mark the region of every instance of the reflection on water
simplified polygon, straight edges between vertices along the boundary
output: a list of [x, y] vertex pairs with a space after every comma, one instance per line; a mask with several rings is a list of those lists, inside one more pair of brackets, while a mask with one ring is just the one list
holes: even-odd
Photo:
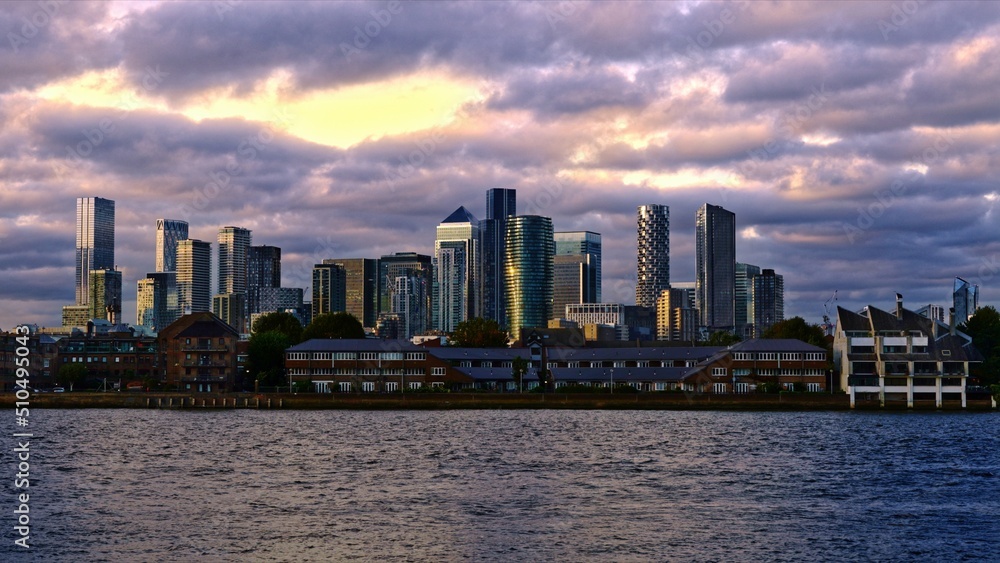
[[[1000, 556], [1000, 453], [995, 414], [873, 413], [745, 413], [618, 411], [443, 411], [439, 412], [74, 410], [33, 412], [32, 559], [13, 546], [12, 533], [0, 549], [0, 560], [123, 561], [143, 560], [288, 561], [368, 560], [407, 561], [493, 560], [514, 561], [564, 560], [997, 560]], [[7, 498], [13, 499], [12, 483], [7, 479]]]

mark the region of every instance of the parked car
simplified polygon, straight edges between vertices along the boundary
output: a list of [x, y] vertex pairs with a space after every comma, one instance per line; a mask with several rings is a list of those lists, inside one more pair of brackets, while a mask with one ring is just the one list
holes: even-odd
[[65, 391], [66, 390], [62, 387], [57, 387], [52, 390], [55, 393], [61, 393]]

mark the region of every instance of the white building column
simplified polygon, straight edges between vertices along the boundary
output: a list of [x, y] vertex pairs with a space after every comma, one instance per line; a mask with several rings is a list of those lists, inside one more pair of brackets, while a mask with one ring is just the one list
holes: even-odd
[[[967, 378], [963, 377], [961, 380], [961, 406], [964, 410], [967, 406], [967, 394], [966, 390]], [[968, 371], [965, 372], [968, 373]]]
[[855, 386], [853, 385], [848, 385], [850, 400], [850, 408], [853, 409], [855, 408]]
[[939, 375], [936, 379], [936, 408], [940, 409], [943, 405], [942, 382], [943, 378]]
[[914, 404], [913, 403], [914, 399], [913, 384], [914, 384], [912, 375], [907, 375], [907, 408], [913, 408]]
[[884, 375], [879, 375], [879, 395], [880, 407], [885, 407], [885, 379]]

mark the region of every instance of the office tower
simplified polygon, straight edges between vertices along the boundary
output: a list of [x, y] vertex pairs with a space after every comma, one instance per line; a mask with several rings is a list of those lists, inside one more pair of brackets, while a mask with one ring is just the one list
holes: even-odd
[[482, 238], [481, 249], [482, 259], [481, 270], [482, 274], [481, 315], [485, 318], [497, 320], [502, 326], [506, 326], [506, 320], [504, 263], [506, 222], [508, 217], [516, 215], [516, 191], [512, 189], [494, 188], [487, 191], [487, 214], [485, 219], [479, 222], [480, 234]]
[[90, 270], [89, 277], [89, 292], [88, 305], [91, 319], [105, 319], [116, 325], [120, 320], [122, 297], [122, 272], [111, 269]]
[[310, 322], [320, 315], [330, 313], [346, 311], [346, 271], [344, 267], [338, 264], [325, 262], [314, 266], [312, 280], [312, 294]]
[[[76, 305], [88, 305], [90, 294], [89, 284], [91, 270], [115, 269], [115, 201], [96, 197], [77, 198], [76, 253]], [[98, 318], [104, 318], [103, 312]]]
[[137, 285], [137, 309], [136, 324], [158, 332], [173, 322], [178, 317], [177, 304], [176, 272], [156, 272], [147, 274], [145, 278], [138, 280]]
[[378, 264], [376, 259], [362, 258], [351, 258], [349, 259], [324, 259], [323, 264], [338, 264], [344, 269], [346, 282], [345, 289], [345, 311], [354, 316], [366, 328], [374, 328], [376, 324], [379, 296]]
[[669, 207], [665, 205], [651, 204], [637, 207], [637, 269], [636, 306], [655, 307], [656, 301], [662, 290], [670, 288], [669, 239]]
[[434, 281], [432, 290], [433, 294], [433, 329], [449, 332], [453, 331], [459, 323], [480, 315], [478, 308], [480, 301], [480, 244], [479, 221], [465, 207], [460, 207], [437, 226], [433, 264]]
[[251, 243], [251, 230], [232, 226], [225, 226], [218, 231], [218, 294], [237, 293], [246, 293], [247, 287], [247, 271], [249, 250]]
[[551, 314], [554, 286], [553, 266], [555, 249], [552, 222], [549, 217], [526, 215], [507, 218], [505, 263], [506, 275], [507, 313], [511, 337], [518, 340], [521, 328], [546, 327]]
[[752, 336], [759, 339], [765, 332], [775, 324], [784, 320], [784, 297], [783, 276], [775, 274], [774, 269], [763, 269], [760, 274], [753, 277], [751, 283], [751, 291], [749, 317], [753, 324], [752, 331]]
[[695, 292], [696, 283], [692, 281], [688, 282], [671, 282], [671, 288], [683, 290], [686, 298], [687, 299], [685, 308], [696, 309], [696, 290]]
[[85, 328], [90, 320], [90, 307], [87, 305], [71, 305], [62, 307], [62, 326], [64, 330], [70, 328]]
[[[383, 256], [379, 259], [380, 306], [379, 313], [394, 313], [398, 312], [395, 292], [400, 287], [397, 282], [400, 277], [412, 278], [410, 284], [415, 293], [406, 297], [403, 302], [408, 303], [407, 308], [412, 308], [411, 313], [418, 310], [424, 317], [420, 319], [411, 318], [406, 321], [413, 334], [419, 334], [430, 330], [432, 326], [432, 305], [433, 269], [431, 256], [410, 252], [397, 253]], [[409, 304], [414, 295], [418, 295], [425, 301], [420, 304]]]
[[735, 330], [735, 269], [736, 239], [735, 214], [720, 207], [705, 203], [696, 213], [696, 307], [699, 311], [701, 325], [707, 328], [710, 332]]
[[183, 315], [211, 310], [211, 243], [194, 239], [186, 239], [177, 242], [177, 268], [176, 277], [179, 314]]
[[410, 275], [400, 275], [394, 279], [392, 287], [392, 301], [390, 315], [399, 319], [400, 326], [398, 332], [398, 337], [408, 339], [428, 330], [427, 320], [428, 316], [426, 308], [429, 301], [427, 297], [430, 288], [425, 277], [418, 273]]
[[242, 293], [215, 294], [212, 299], [212, 312], [224, 322], [242, 334], [244, 330], [243, 326], [250, 316], [246, 314], [246, 295]]
[[265, 288], [281, 288], [281, 249], [277, 247], [263, 245], [265, 246], [249, 246], [247, 261], [247, 310], [249, 315], [266, 311], [261, 304], [261, 290]]
[[[585, 231], [576, 231], [572, 232], [554, 232], [555, 256], [586, 256], [585, 283], [585, 300], [578, 303], [591, 302], [600, 302], [602, 298], [602, 274], [601, 270], [602, 252], [602, 242], [600, 233]], [[554, 309], [553, 316], [562, 316], [561, 309]]]
[[974, 285], [961, 278], [956, 277], [953, 286], [953, 305], [955, 313], [954, 321], [956, 325], [966, 323], [975, 313], [978, 309], [979, 289], [979, 285]]
[[586, 255], [560, 256], [556, 255], [554, 259], [553, 268], [553, 301], [551, 314], [553, 319], [564, 318], [566, 305], [597, 302], [588, 292], [587, 276], [590, 264], [590, 256]]
[[188, 239], [189, 225], [186, 221], [166, 219], [156, 219], [156, 239], [155, 272], [167, 272], [176, 271], [176, 251], [177, 241]]
[[751, 305], [752, 278], [761, 274], [760, 266], [736, 262], [734, 287], [735, 291], [735, 333], [744, 340], [752, 337], [753, 317], [749, 313]]
[[688, 307], [688, 298], [684, 290], [671, 288], [662, 291], [656, 307], [657, 325], [657, 339], [665, 341], [680, 341], [691, 342], [696, 339], [698, 332], [698, 321], [695, 309]]

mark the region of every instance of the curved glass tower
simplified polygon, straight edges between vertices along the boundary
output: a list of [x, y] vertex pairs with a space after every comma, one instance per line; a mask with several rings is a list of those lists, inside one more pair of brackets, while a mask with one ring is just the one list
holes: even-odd
[[554, 275], [553, 266], [555, 251], [552, 222], [549, 217], [527, 215], [507, 217], [505, 260], [505, 279], [509, 327], [512, 338], [520, 338], [520, 328], [545, 327], [551, 315], [554, 287]]

